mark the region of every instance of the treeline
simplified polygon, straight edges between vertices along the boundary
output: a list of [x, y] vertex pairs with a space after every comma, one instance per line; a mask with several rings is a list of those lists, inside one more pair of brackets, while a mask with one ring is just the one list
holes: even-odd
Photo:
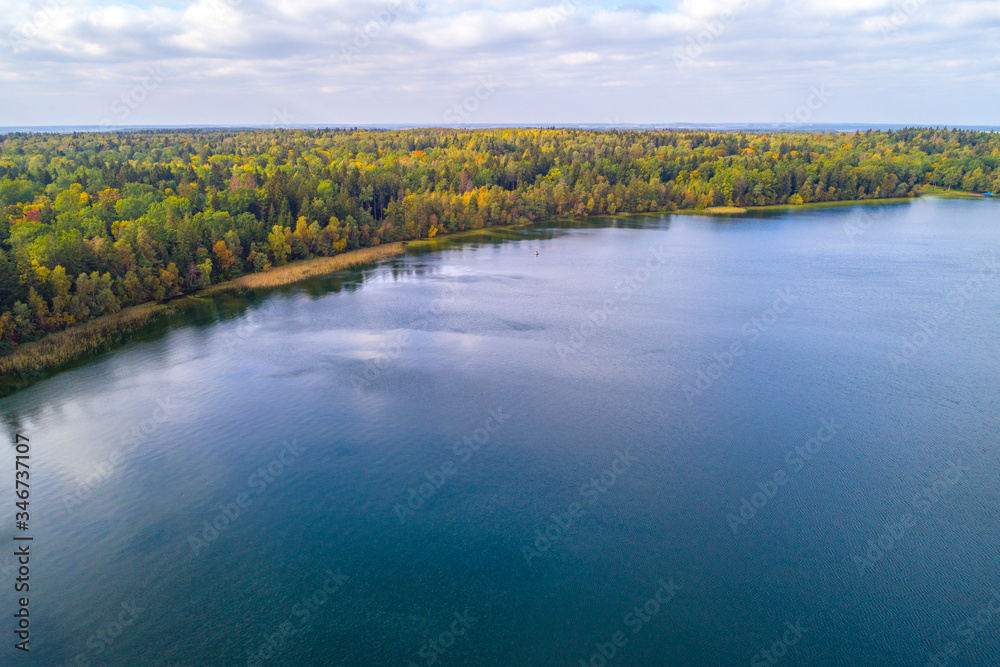
[[848, 134], [738, 133], [692, 131], [610, 132], [559, 130], [438, 130], [390, 131], [294, 131], [288, 130], [0, 135], [0, 352], [59, 329], [137, 304], [158, 300], [296, 260], [485, 226], [523, 223], [556, 217], [679, 210], [724, 205], [746, 206], [915, 196], [923, 183], [972, 191], [1000, 190], [1000, 136], [990, 133], [926, 129]]

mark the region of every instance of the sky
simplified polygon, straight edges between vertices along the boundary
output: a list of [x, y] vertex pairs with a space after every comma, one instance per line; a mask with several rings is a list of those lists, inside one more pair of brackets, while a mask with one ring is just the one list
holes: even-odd
[[933, 125], [999, 125], [1000, 0], [693, 0], [619, 3], [596, 0], [495, 0], [195, 0], [0, 0], [0, 126], [93, 125], [495, 124], [842, 123]]

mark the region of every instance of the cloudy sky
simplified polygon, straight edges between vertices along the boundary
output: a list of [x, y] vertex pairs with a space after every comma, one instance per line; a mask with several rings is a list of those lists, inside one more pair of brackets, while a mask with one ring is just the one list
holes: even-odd
[[998, 125], [998, 61], [1000, 57], [1000, 0], [691, 0], [627, 3], [591, 0], [289, 0], [0, 0], [0, 126], [128, 124], [351, 124], [781, 122]]

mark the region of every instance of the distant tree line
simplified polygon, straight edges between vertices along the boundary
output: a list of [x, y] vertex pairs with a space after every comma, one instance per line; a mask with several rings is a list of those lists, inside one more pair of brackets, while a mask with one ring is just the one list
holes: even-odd
[[691, 131], [607, 132], [548, 129], [456, 130], [432, 129], [395, 131], [240, 131], [93, 133], [0, 135], [0, 351], [8, 352], [17, 344], [135, 304], [163, 299], [291, 261], [329, 255], [391, 241], [418, 239], [462, 230], [572, 216], [671, 211], [723, 205], [747, 206], [915, 196], [925, 184], [978, 192], [1000, 190], [1000, 135], [933, 128], [847, 134], [743, 133]]

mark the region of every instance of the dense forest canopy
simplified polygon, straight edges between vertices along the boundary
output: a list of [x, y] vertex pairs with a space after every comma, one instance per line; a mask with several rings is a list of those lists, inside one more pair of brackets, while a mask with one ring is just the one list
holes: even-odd
[[724, 205], [746, 206], [915, 196], [925, 184], [978, 192], [1000, 191], [1000, 134], [926, 129], [846, 134], [750, 133], [691, 131], [602, 132], [552, 129], [432, 130], [389, 131], [275, 130], [0, 135], [0, 348], [7, 353], [18, 343], [136, 304], [158, 300], [293, 261], [380, 244], [493, 225], [516, 224], [562, 216], [664, 211]]

